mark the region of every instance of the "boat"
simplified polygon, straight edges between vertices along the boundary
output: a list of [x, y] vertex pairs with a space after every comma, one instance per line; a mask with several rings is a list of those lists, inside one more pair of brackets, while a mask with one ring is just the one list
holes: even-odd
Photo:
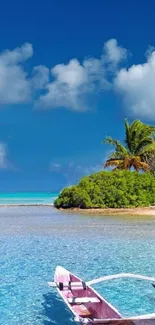
[[123, 278], [127, 277], [134, 278], [142, 280], [151, 281], [153, 286], [155, 285], [155, 278], [142, 275], [132, 274], [128, 273], [124, 273], [111, 275], [106, 276], [86, 282], [84, 281], [61, 266], [57, 266], [55, 271], [54, 278], [54, 282], [48, 282], [50, 287], [55, 287], [67, 306], [74, 316], [74, 320], [79, 323], [84, 324], [91, 325], [95, 324], [120, 325], [155, 325], [155, 313], [131, 317], [123, 317], [120, 312], [100, 295], [97, 291], [92, 288], [92, 285], [98, 283], [119, 278]]

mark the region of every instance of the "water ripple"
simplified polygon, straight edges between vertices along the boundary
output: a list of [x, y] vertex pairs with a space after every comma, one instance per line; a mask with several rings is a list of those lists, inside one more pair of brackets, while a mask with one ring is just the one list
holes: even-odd
[[[57, 265], [62, 265], [87, 280], [104, 275], [123, 272], [141, 273], [155, 277], [155, 222], [150, 220], [139, 221], [127, 219], [123, 220], [118, 218], [102, 217], [90, 217], [57, 212], [53, 208], [43, 207], [26, 208], [22, 207], [0, 209], [0, 320], [0, 324], [7, 325], [17, 325], [21, 324], [28, 325], [48, 325], [53, 324], [60, 325], [64, 324], [69, 325], [73, 324], [72, 316], [55, 292], [48, 288], [47, 281], [52, 280], [54, 270]], [[155, 311], [155, 291], [150, 284], [139, 281], [123, 279], [123, 281], [117, 280], [99, 285], [95, 287], [112, 303], [122, 312], [126, 315], [130, 314], [150, 312]]]

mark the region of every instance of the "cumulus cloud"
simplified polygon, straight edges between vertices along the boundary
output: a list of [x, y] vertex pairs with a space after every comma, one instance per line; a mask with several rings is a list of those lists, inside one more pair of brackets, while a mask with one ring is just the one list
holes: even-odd
[[33, 56], [33, 48], [31, 44], [27, 43], [12, 50], [6, 50], [0, 53], [0, 105], [17, 104], [31, 102], [35, 102], [35, 105], [43, 109], [50, 108], [65, 107], [77, 111], [81, 111], [91, 107], [92, 101], [99, 94], [107, 90], [114, 90], [120, 94], [123, 99], [125, 105], [128, 109], [128, 113], [140, 117], [155, 119], [155, 93], [154, 89], [155, 79], [155, 49], [153, 46], [149, 47], [145, 54], [146, 63], [133, 65], [127, 69], [122, 67], [128, 55], [128, 51], [117, 43], [117, 39], [111, 39], [104, 43], [102, 54], [99, 58], [93, 57], [87, 57], [81, 62], [76, 58], [71, 59], [68, 63], [64, 63], [58, 64], [50, 69], [43, 65], [34, 66], [31, 71], [26, 69], [28, 60]]
[[37, 66], [33, 68], [32, 75], [31, 84], [32, 82], [32, 87], [35, 89], [41, 89], [45, 87], [49, 81], [49, 70], [46, 66], [40, 65], [41, 66]]
[[46, 94], [42, 95], [39, 100], [39, 105], [46, 108], [57, 107], [66, 107], [75, 110], [85, 110], [87, 107], [87, 98], [95, 89], [95, 81], [104, 84], [104, 70], [102, 66], [100, 61], [96, 59], [89, 59], [84, 61], [82, 65], [80, 63], [77, 59], [73, 59], [67, 64], [60, 64], [55, 66], [51, 71], [54, 81], [49, 83], [46, 88], [47, 90]]
[[77, 111], [88, 109], [93, 96], [105, 90], [112, 88], [112, 76], [115, 75], [121, 62], [127, 57], [127, 50], [118, 45], [117, 40], [112, 39], [107, 41], [104, 45], [102, 53], [99, 58], [91, 57], [86, 58], [81, 62], [75, 58], [71, 59], [67, 64], [58, 64], [50, 69], [44, 65], [34, 66], [31, 71], [27, 72], [26, 67], [29, 67], [25, 64], [33, 55], [33, 48], [31, 44], [27, 43], [12, 50], [6, 50], [0, 54], [0, 105], [3, 105], [25, 103], [35, 101], [35, 105], [41, 108], [65, 107]]
[[154, 91], [155, 85], [155, 52], [152, 47], [147, 54], [147, 61], [143, 64], [132, 65], [129, 69], [122, 69], [119, 71], [114, 83], [116, 89], [123, 97], [125, 105], [128, 107], [128, 112], [137, 116], [151, 119], [151, 118], [155, 119], [155, 89]]
[[116, 39], [110, 39], [104, 44], [103, 53], [103, 57], [102, 55], [103, 61], [107, 61], [108, 63], [112, 65], [112, 68], [117, 67], [119, 63], [126, 59], [128, 54], [128, 51], [124, 48], [118, 45], [118, 43]]
[[52, 76], [55, 80], [47, 85], [47, 90], [46, 94], [41, 96], [39, 100], [39, 105], [43, 108], [60, 107], [64, 107], [71, 108], [75, 110], [84, 109], [85, 104], [84, 101], [83, 94], [88, 94], [89, 88], [88, 76], [83, 66], [82, 67], [77, 59], [73, 59], [67, 65], [61, 64], [57, 65], [51, 70]]
[[32, 57], [33, 53], [33, 49], [31, 44], [30, 43], [26, 43], [22, 46], [17, 48], [11, 51], [12, 50], [6, 50], [0, 54], [0, 58], [1, 62], [5, 63], [7, 65], [12, 65], [17, 64], [23, 62], [29, 58]]
[[33, 55], [33, 52], [32, 45], [27, 43], [20, 48], [16, 48], [15, 50], [11, 51], [7, 50], [0, 54], [0, 104], [14, 104], [20, 102], [24, 102], [28, 100], [30, 96], [30, 90], [29, 83], [27, 79], [27, 75], [23, 68], [21, 64], [24, 62]]
[[44, 85], [48, 83], [49, 79], [49, 68], [42, 66], [38, 66], [33, 68], [32, 75], [29, 75], [25, 70], [24, 65], [27, 60], [32, 57], [33, 53], [33, 49], [31, 44], [26, 43], [20, 47], [16, 48], [13, 50], [7, 50], [1, 53], [0, 54], [0, 104], [12, 104], [25, 103], [32, 100], [32, 98], [36, 89], [43, 89]]
[[46, 89], [46, 93], [40, 97], [38, 104], [43, 108], [60, 107], [66, 107], [75, 110], [83, 110], [87, 108], [87, 100], [90, 95], [100, 91], [110, 86], [110, 84], [107, 77], [108, 67], [113, 70], [113, 74], [117, 68], [119, 63], [127, 57], [127, 51], [118, 45], [116, 40], [112, 39], [104, 44], [103, 53], [100, 58], [87, 58], [81, 64], [77, 59], [73, 59], [67, 64], [59, 64], [52, 68], [51, 71], [53, 81], [47, 84]]

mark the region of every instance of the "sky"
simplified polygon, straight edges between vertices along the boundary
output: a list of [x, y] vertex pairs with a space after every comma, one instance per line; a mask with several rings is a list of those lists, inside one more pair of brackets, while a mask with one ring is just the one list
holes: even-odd
[[41, 191], [56, 192], [67, 186], [74, 184], [84, 175], [103, 169], [104, 162], [112, 149], [107, 145], [103, 145], [102, 141], [108, 135], [123, 142], [124, 134], [124, 119], [128, 118], [131, 123], [134, 119], [140, 119], [144, 122], [151, 124], [155, 123], [155, 47], [154, 19], [155, 3], [150, 0], [116, 0], [57, 0], [31, 1], [8, 0], [1, 2], [0, 19], [0, 192], [35, 191]]

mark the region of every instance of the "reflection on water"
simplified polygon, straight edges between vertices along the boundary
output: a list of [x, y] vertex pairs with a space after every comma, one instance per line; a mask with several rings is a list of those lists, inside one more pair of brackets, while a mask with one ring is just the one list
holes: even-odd
[[43, 296], [43, 305], [42, 303], [43, 309], [43, 316], [45, 319], [43, 322], [44, 325], [57, 324], [67, 324], [69, 319], [70, 322], [73, 322], [70, 311], [69, 310], [64, 304], [60, 298], [58, 298], [56, 294], [52, 292], [51, 292], [44, 295]]
[[[47, 281], [52, 281], [54, 270], [57, 265], [62, 265], [86, 280], [109, 274], [124, 272], [140, 273], [152, 276], [155, 276], [155, 221], [146, 219], [137, 220], [128, 218], [123, 219], [114, 217], [91, 217], [59, 212], [50, 207], [17, 207], [11, 208], [4, 207], [0, 209], [0, 268], [1, 272], [0, 283], [0, 324], [9, 325], [29, 324], [34, 325], [64, 324], [68, 325], [73, 323], [72, 316], [56, 293], [54, 289], [48, 288]], [[126, 315], [130, 314], [150, 312], [155, 311], [155, 289], [149, 284], [145, 282], [124, 279], [123, 281], [117, 280], [96, 286], [100, 293]]]

